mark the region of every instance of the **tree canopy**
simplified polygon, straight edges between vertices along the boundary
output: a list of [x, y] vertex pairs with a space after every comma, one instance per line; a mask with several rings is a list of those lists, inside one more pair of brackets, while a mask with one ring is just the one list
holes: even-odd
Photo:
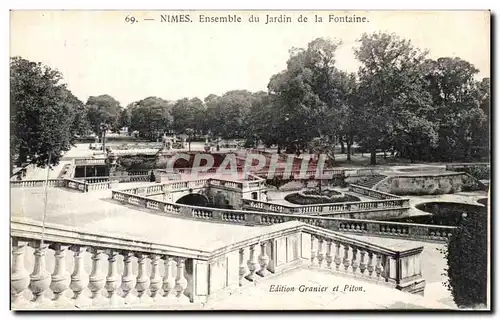
[[11, 134], [10, 138], [11, 146], [11, 162], [20, 165], [27, 163], [31, 163], [42, 167], [48, 165], [52, 166], [58, 164], [63, 153], [69, 150], [77, 134], [82, 134], [86, 132], [87, 126], [85, 111], [83, 103], [71, 93], [63, 82], [62, 74], [58, 71], [40, 63], [34, 62], [18, 57], [13, 57], [10, 62], [10, 113]]
[[[12, 155], [22, 162], [29, 158], [42, 160], [48, 145], [57, 140], [52, 148], [61, 152], [70, 147], [72, 137], [90, 130], [99, 135], [103, 122], [115, 131], [122, 127], [128, 127], [129, 131], [138, 130], [142, 138], [157, 140], [164, 132], [228, 139], [246, 139], [248, 146], [255, 146], [259, 141], [290, 153], [326, 150], [334, 158], [334, 147], [340, 143], [342, 152], [347, 144], [347, 159], [350, 160], [350, 148], [356, 143], [371, 153], [371, 163], [376, 165], [376, 151], [388, 151], [413, 161], [461, 161], [479, 159], [489, 150], [490, 78], [476, 79], [478, 71], [471, 63], [457, 57], [429, 58], [426, 51], [416, 47], [408, 40], [392, 34], [378, 32], [361, 36], [353, 52], [360, 65], [358, 72], [350, 73], [337, 67], [336, 56], [342, 42], [334, 39], [319, 38], [312, 41], [304, 48], [292, 48], [285, 69], [269, 78], [268, 91], [231, 90], [221, 95], [211, 94], [204, 98], [186, 98], [170, 101], [157, 97], [150, 97], [134, 102], [123, 108], [117, 100], [109, 95], [90, 96], [84, 106], [62, 83], [62, 74], [43, 65], [15, 57], [11, 62]], [[72, 120], [60, 124], [61, 116]], [[46, 123], [58, 124], [50, 128]], [[57, 132], [50, 133], [53, 128], [58, 128]]]

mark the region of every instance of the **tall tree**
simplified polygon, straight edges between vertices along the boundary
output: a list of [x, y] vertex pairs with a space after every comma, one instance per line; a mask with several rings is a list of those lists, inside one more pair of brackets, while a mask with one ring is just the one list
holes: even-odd
[[57, 165], [64, 152], [69, 150], [77, 133], [85, 132], [85, 124], [80, 117], [85, 117], [83, 105], [66, 87], [62, 82], [63, 78], [60, 72], [38, 62], [34, 62], [18, 57], [13, 57], [10, 62], [10, 113], [11, 134], [10, 138], [11, 144], [11, 161], [19, 165], [26, 163], [31, 163], [41, 167]]
[[359, 110], [359, 125], [362, 131], [359, 135], [360, 143], [368, 147], [371, 155], [370, 164], [376, 164], [376, 150], [392, 144], [410, 146], [414, 144], [435, 143], [434, 125], [429, 119], [432, 108], [430, 97], [425, 88], [425, 80], [422, 71], [422, 66], [427, 53], [415, 48], [409, 40], [403, 39], [393, 34], [381, 33], [375, 33], [370, 35], [364, 34], [359, 41], [361, 46], [355, 49], [355, 55], [361, 64], [358, 74], [360, 82], [359, 95], [363, 108]]
[[140, 135], [152, 140], [159, 139], [162, 134], [171, 128], [173, 119], [172, 116], [172, 105], [166, 100], [156, 97], [149, 97], [147, 98], [132, 104], [127, 107], [130, 113], [130, 125], [133, 130], [138, 130]]
[[107, 95], [93, 96], [89, 97], [86, 104], [88, 119], [92, 129], [96, 134], [101, 134], [101, 124], [106, 123], [113, 131], [118, 131], [120, 126], [119, 124], [119, 120], [121, 112], [121, 107], [119, 102], [111, 96], [106, 94]]
[[121, 110], [120, 115], [118, 122], [120, 128], [125, 128], [125, 127], [130, 129], [131, 122], [130, 111], [128, 108], [125, 108]]
[[280, 124], [277, 129], [279, 133], [279, 144], [292, 151], [302, 151], [306, 149], [308, 144], [313, 138], [324, 135], [330, 137], [329, 141], [334, 141], [334, 137], [339, 129], [340, 120], [337, 116], [344, 97], [338, 89], [338, 78], [341, 74], [335, 67], [335, 52], [341, 43], [338, 41], [319, 38], [309, 43], [307, 49], [292, 49], [290, 57], [287, 63], [287, 69], [272, 77], [268, 86], [270, 93], [274, 98], [276, 113], [281, 119]]
[[428, 81], [428, 90], [431, 94], [435, 110], [433, 116], [434, 121], [439, 124], [439, 140], [437, 150], [432, 154], [440, 156], [437, 160], [451, 161], [456, 160], [469, 160], [472, 155], [472, 148], [474, 144], [475, 135], [480, 128], [485, 127], [487, 118], [482, 108], [489, 103], [489, 88], [485, 90], [488, 82], [480, 83], [475, 80], [475, 75], [479, 72], [472, 64], [459, 58], [440, 58], [435, 61], [431, 60], [426, 61], [426, 74]]
[[251, 92], [244, 90], [236, 90], [225, 93], [223, 96], [219, 97], [212, 95], [205, 99], [206, 105], [207, 127], [209, 128], [212, 135], [224, 138], [245, 138], [247, 131], [247, 125], [246, 121], [252, 106], [253, 97]]
[[174, 121], [173, 127], [175, 131], [180, 134], [182, 133], [187, 134], [186, 130], [189, 129], [194, 131], [191, 133], [200, 133], [204, 130], [205, 108], [204, 102], [197, 98], [189, 99], [185, 98], [180, 100], [176, 101], [172, 109], [172, 114]]

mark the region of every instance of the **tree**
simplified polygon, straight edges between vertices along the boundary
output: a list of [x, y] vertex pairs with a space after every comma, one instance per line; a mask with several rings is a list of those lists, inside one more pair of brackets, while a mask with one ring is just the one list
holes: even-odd
[[183, 133], [187, 134], [186, 129], [191, 129], [194, 131], [191, 133], [200, 133], [204, 130], [205, 112], [205, 107], [203, 103], [200, 99], [196, 98], [190, 99], [185, 98], [180, 100], [176, 101], [172, 109], [172, 114], [174, 123], [173, 124], [174, 131], [179, 134]]
[[248, 115], [252, 107], [252, 102], [253, 98], [251, 92], [244, 90], [233, 90], [225, 93], [223, 96], [219, 97], [211, 95], [205, 99], [206, 105], [206, 115], [207, 121], [206, 126], [210, 131], [213, 136], [219, 136], [223, 138], [245, 138], [247, 131], [247, 123]]
[[309, 142], [316, 137], [329, 136], [329, 140], [334, 142], [335, 136], [340, 128], [339, 124], [341, 120], [338, 116], [340, 107], [343, 103], [344, 96], [337, 86], [340, 82], [336, 79], [342, 74], [335, 68], [335, 53], [341, 42], [319, 38], [309, 43], [307, 49], [292, 49], [287, 64], [287, 69], [273, 76], [270, 81], [268, 87], [270, 94], [274, 97], [273, 106], [279, 122], [277, 128], [279, 139], [279, 145], [284, 146], [289, 152], [302, 151], [306, 149]]
[[449, 279], [446, 285], [451, 292], [455, 302], [458, 307], [464, 307], [468, 308], [487, 303], [488, 267], [488, 228], [487, 213], [483, 210], [466, 216], [460, 223], [449, 240], [447, 249], [445, 253], [448, 265], [446, 272]]
[[33, 62], [19, 57], [15, 57], [10, 60], [10, 113], [11, 134], [10, 138], [11, 144], [11, 165], [14, 161], [18, 165], [31, 163], [41, 167], [58, 165], [63, 153], [69, 150], [74, 140], [76, 134], [81, 134], [86, 130], [84, 105], [70, 92], [62, 82], [63, 78], [60, 72], [38, 62]]
[[146, 137], [151, 140], [155, 140], [157, 139], [172, 126], [173, 119], [172, 114], [172, 105], [167, 101], [157, 97], [150, 97], [133, 103], [126, 108], [130, 113], [130, 125], [133, 130], [138, 130], [141, 136]]
[[92, 96], [88, 98], [86, 105], [87, 110], [88, 120], [92, 129], [95, 133], [99, 135], [101, 134], [100, 127], [102, 123], [108, 124], [113, 131], [118, 131], [120, 128], [119, 120], [121, 112], [121, 107], [118, 101], [109, 95], [101, 95], [99, 96]]
[[428, 85], [427, 89], [431, 94], [434, 107], [433, 118], [435, 122], [439, 124], [439, 139], [437, 147], [431, 154], [432, 158], [443, 161], [464, 160], [471, 159], [473, 146], [482, 135], [481, 129], [487, 127], [487, 117], [483, 109], [489, 109], [489, 79], [479, 83], [474, 78], [478, 71], [472, 64], [459, 58], [440, 58], [435, 61], [427, 59], [425, 68]]
[[127, 109], [129, 108], [125, 108], [121, 110], [120, 116], [118, 121], [120, 129], [121, 128], [130, 128], [131, 124], [130, 110]]
[[405, 146], [419, 145], [425, 143], [433, 144], [435, 140], [434, 126], [430, 119], [432, 112], [430, 96], [425, 88], [426, 82], [421, 68], [427, 53], [415, 48], [410, 41], [401, 38], [393, 34], [379, 33], [369, 34], [363, 34], [360, 40], [360, 47], [355, 49], [355, 55], [361, 64], [358, 74], [360, 83], [358, 92], [363, 108], [359, 109], [359, 117], [358, 124], [361, 129], [358, 136], [361, 144], [368, 147], [371, 155], [370, 160], [371, 165], [376, 164], [376, 149], [390, 145]]

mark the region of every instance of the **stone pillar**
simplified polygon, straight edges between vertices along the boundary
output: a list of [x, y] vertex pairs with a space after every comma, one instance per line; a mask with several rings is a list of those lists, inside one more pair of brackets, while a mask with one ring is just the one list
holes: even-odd
[[193, 259], [193, 286], [192, 293], [193, 291], [192, 297], [193, 303], [206, 302], [209, 294], [208, 290], [209, 276], [209, 266], [207, 261]]
[[132, 260], [135, 254], [131, 252], [124, 252], [123, 254], [124, 258], [123, 262], [124, 264], [124, 268], [122, 276], [121, 288], [123, 292], [123, 298], [125, 304], [132, 304], [137, 303], [137, 297], [131, 294], [131, 292], [134, 288], [136, 284], [136, 278], [133, 273], [132, 264]]
[[239, 272], [240, 279], [239, 284], [241, 286], [245, 283], [245, 279], [247, 275], [249, 272], [247, 265], [247, 264], [245, 261], [245, 248], [243, 248], [239, 250], [239, 257], [240, 261]]
[[269, 274], [269, 272], [267, 269], [270, 259], [266, 251], [267, 242], [264, 242], [260, 244], [261, 250], [261, 254], [259, 257], [260, 269], [261, 270], [257, 271], [257, 274], [263, 277]]
[[71, 250], [74, 254], [74, 267], [73, 272], [71, 276], [70, 288], [74, 294], [73, 298], [75, 307], [85, 307], [91, 305], [91, 301], [87, 295], [81, 293], [88, 287], [89, 281], [89, 275], [85, 271], [84, 264], [84, 260], [83, 254], [86, 252], [84, 248], [79, 246], [72, 246]]
[[159, 291], [161, 288], [162, 279], [161, 279], [159, 270], [160, 256], [155, 254], [156, 255], [152, 255], [151, 260], [151, 267], [150, 286], [151, 298], [153, 298], [153, 300], [157, 300]]
[[96, 306], [99, 305], [103, 305], [107, 304], [107, 302], [101, 291], [102, 291], [106, 280], [104, 275], [101, 270], [100, 265], [101, 256], [103, 252], [103, 250], [93, 248], [91, 249], [92, 255], [92, 269], [89, 280], [89, 288], [92, 294], [91, 297], [92, 301], [92, 305]]
[[27, 305], [28, 301], [24, 298], [23, 294], [28, 287], [30, 283], [30, 279], [29, 274], [25, 267], [24, 262], [27, 242], [22, 242], [16, 239], [12, 239], [12, 257], [11, 280], [11, 292], [12, 298], [11, 303], [12, 307], [21, 307]]
[[108, 293], [108, 296], [110, 305], [119, 305], [124, 304], [123, 298], [118, 295], [117, 290], [120, 286], [120, 276], [118, 275], [116, 258], [117, 252], [113, 250], [107, 250], [108, 260], [108, 273], [106, 279], [105, 288]]
[[175, 278], [173, 274], [175, 265], [175, 262], [172, 257], [166, 257], [165, 260], [165, 274], [163, 278], [163, 285], [164, 295], [167, 299], [171, 300], [175, 299], [176, 295], [176, 293], [174, 289], [175, 285]]
[[150, 283], [150, 279], [147, 275], [147, 268], [146, 263], [147, 255], [140, 253], [138, 256], [138, 272], [137, 276], [136, 285], [137, 296], [141, 304], [142, 303], [151, 303], [151, 298], [147, 295], [146, 291], [149, 287]]
[[57, 245], [52, 246], [55, 252], [54, 256], [55, 264], [54, 271], [52, 275], [52, 280], [50, 288], [54, 294], [54, 301], [57, 307], [63, 308], [74, 307], [70, 300], [64, 294], [65, 290], [69, 289], [70, 280], [70, 276], [66, 269], [66, 261], [65, 257], [68, 246], [64, 246], [59, 244], [55, 244]]
[[189, 303], [189, 299], [188, 298], [184, 293], [187, 287], [187, 280], [185, 277], [185, 259], [183, 258], [178, 258], [177, 265], [177, 273], [175, 289], [177, 291], [177, 295], [178, 303], [182, 304]]
[[257, 260], [256, 248], [256, 244], [250, 246], [250, 256], [248, 261], [248, 265], [249, 273], [246, 277], [246, 279], [250, 281], [254, 281], [256, 272], [258, 271], [260, 266]]
[[46, 257], [47, 245], [41, 246], [36, 247], [34, 254], [35, 258], [34, 265], [34, 269], [30, 277], [30, 288], [32, 292], [34, 297], [34, 301], [38, 307], [42, 307], [51, 306], [52, 302], [44, 295], [49, 288], [51, 280], [50, 275], [46, 268], [46, 262], [45, 255]]

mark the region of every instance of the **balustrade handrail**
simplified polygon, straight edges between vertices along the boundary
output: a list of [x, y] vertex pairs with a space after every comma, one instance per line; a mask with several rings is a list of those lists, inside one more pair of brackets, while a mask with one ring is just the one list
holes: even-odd
[[[46, 180], [44, 179], [35, 179], [33, 180], [11, 180], [10, 183], [12, 185], [16, 185], [20, 184], [20, 185], [24, 184], [35, 183], [41, 183], [45, 184]], [[69, 178], [54, 178], [52, 179], [48, 179], [49, 184], [52, 182], [59, 182], [65, 180]]]
[[[353, 222], [362, 223], [373, 223], [389, 225], [407, 226], [411, 226], [453, 230], [457, 228], [453, 226], [448, 226], [434, 225], [411, 223], [388, 221], [344, 218], [329, 217], [314, 215], [301, 215], [284, 213], [270, 212], [265, 212], [245, 210], [225, 209], [187, 205], [185, 204], [173, 203], [161, 200], [155, 200], [145, 196], [141, 196], [119, 190], [112, 190], [113, 194], [117, 193], [128, 196], [132, 196], [143, 200], [148, 201], [177, 206], [183, 208], [187, 208], [196, 210], [211, 211], [223, 213], [244, 214], [242, 215], [249, 214], [280, 217], [287, 217], [296, 220], [297, 218], [317, 220], [328, 220], [348, 222], [355, 223]], [[364, 212], [366, 211], [353, 211], [349, 213]]]
[[369, 188], [354, 184], [350, 184], [349, 191], [356, 191], [352, 190], [352, 188], [356, 188], [372, 193], [377, 193], [383, 195], [387, 197], [391, 197], [388, 199], [384, 199], [387, 200], [403, 199], [407, 200], [407, 198], [403, 198], [399, 196], [373, 189]]
[[[243, 202], [249, 202], [260, 203], [264, 204], [268, 206], [274, 206], [281, 207], [292, 210], [297, 209], [305, 208], [322, 207], [352, 205], [382, 203], [386, 203], [395, 201], [399, 201], [403, 202], [409, 199], [401, 198], [395, 199], [386, 199], [380, 200], [351, 202], [331, 203], [325, 203], [305, 205], [296, 205], [296, 206], [281, 204], [277, 204], [272, 202], [268, 202], [259, 200], [249, 199], [242, 199]], [[404, 206], [402, 205], [397, 208], [403, 208]]]
[[117, 235], [110, 235], [109, 232], [96, 233], [90, 232], [81, 228], [71, 227], [46, 222], [44, 231], [41, 222], [19, 217], [11, 217], [10, 234], [13, 237], [29, 240], [41, 240], [43, 235], [44, 242], [49, 242], [107, 249], [112, 249], [137, 252], [160, 254], [205, 260], [209, 258], [210, 252], [203, 250], [196, 250], [180, 247], [176, 247], [165, 244], [155, 243], [142, 239], [129, 236]]
[[[278, 237], [282, 237], [299, 232], [305, 232], [313, 235], [318, 236], [354, 246], [394, 257], [400, 252], [389, 248], [352, 238], [334, 231], [300, 222], [296, 221], [291, 221], [278, 225], [274, 225], [274, 230], [269, 230], [268, 227], [262, 228], [263, 233], [243, 240], [241, 240], [231, 244], [226, 244], [219, 248], [212, 251], [209, 259], [215, 259], [232, 251], [247, 247], [253, 244], [259, 244]], [[423, 246], [419, 246], [418, 250], [423, 250]]]

